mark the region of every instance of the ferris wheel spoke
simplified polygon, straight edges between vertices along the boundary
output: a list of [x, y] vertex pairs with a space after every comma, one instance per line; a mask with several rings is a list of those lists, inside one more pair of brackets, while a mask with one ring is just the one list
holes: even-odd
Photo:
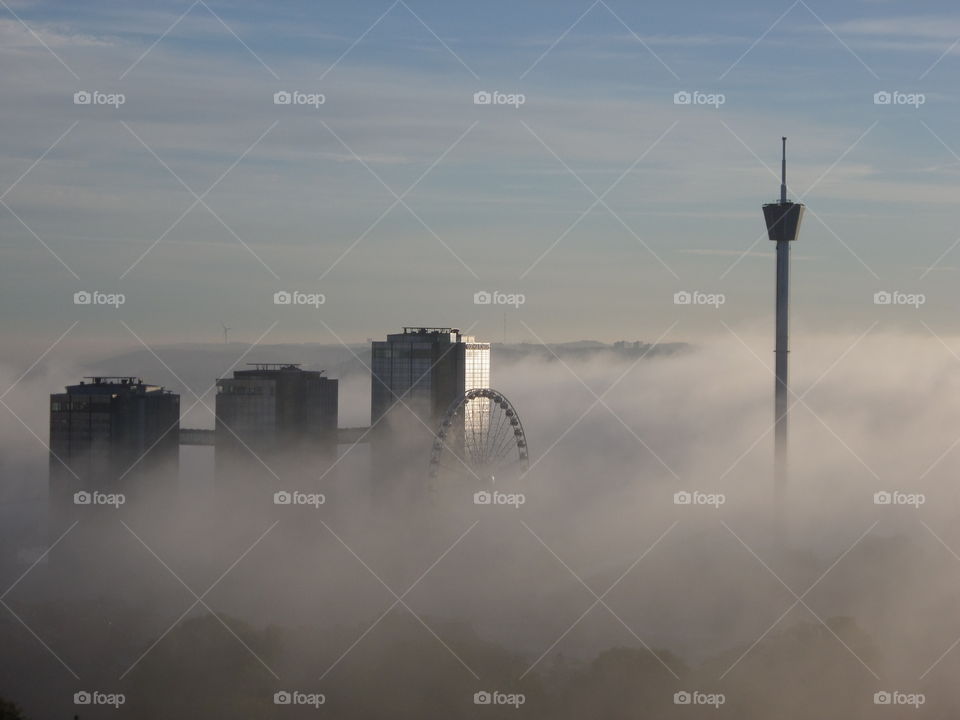
[[501, 432], [495, 437], [491, 443], [489, 452], [488, 453], [488, 462], [494, 461], [502, 456], [502, 450], [506, 436]]
[[[497, 427], [493, 432], [489, 433], [488, 432], [487, 443], [484, 448], [484, 454], [485, 460], [489, 458], [491, 453], [494, 451], [499, 433], [505, 418], [505, 413], [501, 412], [497, 412]], [[498, 403], [495, 407], [502, 411]]]
[[490, 400], [485, 398], [479, 401], [481, 411], [477, 420], [482, 429], [481, 434], [482, 442], [479, 442], [476, 447], [476, 454], [479, 462], [486, 462], [486, 451], [490, 438], [490, 434], [492, 425], [491, 414], [492, 413]]
[[[503, 439], [500, 442], [495, 451], [495, 452], [498, 457], [507, 455], [515, 445], [516, 439], [512, 432], [509, 431], [504, 433]], [[508, 426], [512, 429], [512, 426]]]
[[432, 449], [430, 463], [432, 476], [461, 477], [473, 482], [492, 478], [494, 473], [513, 465], [523, 465], [526, 457], [524, 432], [514, 409], [507, 399], [499, 393], [490, 389], [470, 391], [448, 409], [437, 433], [438, 444]]

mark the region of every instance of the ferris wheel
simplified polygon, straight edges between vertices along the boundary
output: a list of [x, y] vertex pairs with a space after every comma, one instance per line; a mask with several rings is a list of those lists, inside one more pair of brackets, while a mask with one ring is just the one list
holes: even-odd
[[498, 473], [521, 473], [527, 470], [529, 457], [525, 433], [518, 414], [508, 399], [500, 392], [490, 389], [473, 389], [454, 401], [446, 411], [436, 432], [431, 452], [429, 471], [430, 478], [447, 477], [460, 478], [475, 485], [478, 479], [484, 484], [494, 481]]

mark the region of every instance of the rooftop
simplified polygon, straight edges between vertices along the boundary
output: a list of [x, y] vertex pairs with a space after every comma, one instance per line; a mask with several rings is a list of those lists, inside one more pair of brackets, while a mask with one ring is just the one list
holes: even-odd
[[403, 326], [403, 334], [459, 334], [460, 332], [459, 328], [439, 327]]
[[172, 395], [171, 391], [165, 390], [163, 386], [144, 383], [140, 377], [134, 376], [85, 376], [79, 384], [67, 386], [66, 391], [71, 394], [102, 394], [107, 393], [114, 394], [123, 392], [132, 393], [151, 393], [160, 392]]

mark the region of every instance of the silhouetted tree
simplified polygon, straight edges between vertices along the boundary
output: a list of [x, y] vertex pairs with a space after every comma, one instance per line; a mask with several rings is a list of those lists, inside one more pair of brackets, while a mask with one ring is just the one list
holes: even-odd
[[22, 712], [16, 704], [3, 698], [0, 698], [0, 720], [26, 720], [26, 716]]

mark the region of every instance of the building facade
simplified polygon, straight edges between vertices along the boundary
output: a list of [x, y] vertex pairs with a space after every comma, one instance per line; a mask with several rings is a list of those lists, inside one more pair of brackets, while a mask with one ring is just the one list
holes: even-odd
[[430, 427], [434, 428], [453, 401], [471, 389], [488, 388], [490, 381], [490, 343], [476, 342], [475, 337], [462, 335], [457, 328], [443, 328], [404, 327], [402, 333], [388, 335], [386, 341], [373, 341], [372, 347], [371, 424], [378, 425], [384, 417], [398, 406], [406, 406]]
[[336, 454], [338, 415], [338, 381], [325, 376], [323, 371], [307, 371], [294, 364], [263, 363], [247, 370], [235, 371], [232, 377], [217, 380], [215, 443], [217, 485], [234, 485], [238, 477], [265, 476], [271, 486], [278, 487], [276, 475], [285, 481], [298, 482], [311, 473], [310, 463], [328, 462]]
[[159, 386], [146, 384], [139, 378], [130, 376], [112, 377], [87, 377], [78, 384], [65, 387], [66, 392], [50, 394], [50, 498], [55, 514], [67, 513], [69, 506], [84, 502], [82, 493], [122, 493], [129, 503], [152, 492], [169, 497], [178, 479], [180, 396]]
[[[371, 435], [374, 479], [382, 486], [388, 484], [418, 492], [422, 487], [435, 434], [448, 408], [468, 390], [490, 387], [490, 346], [453, 328], [403, 327], [403, 333], [389, 334], [386, 340], [372, 342]], [[458, 443], [471, 428], [478, 430], [489, 420], [489, 400], [479, 399], [468, 404], [456, 419], [458, 427], [448, 429], [452, 443]]]

